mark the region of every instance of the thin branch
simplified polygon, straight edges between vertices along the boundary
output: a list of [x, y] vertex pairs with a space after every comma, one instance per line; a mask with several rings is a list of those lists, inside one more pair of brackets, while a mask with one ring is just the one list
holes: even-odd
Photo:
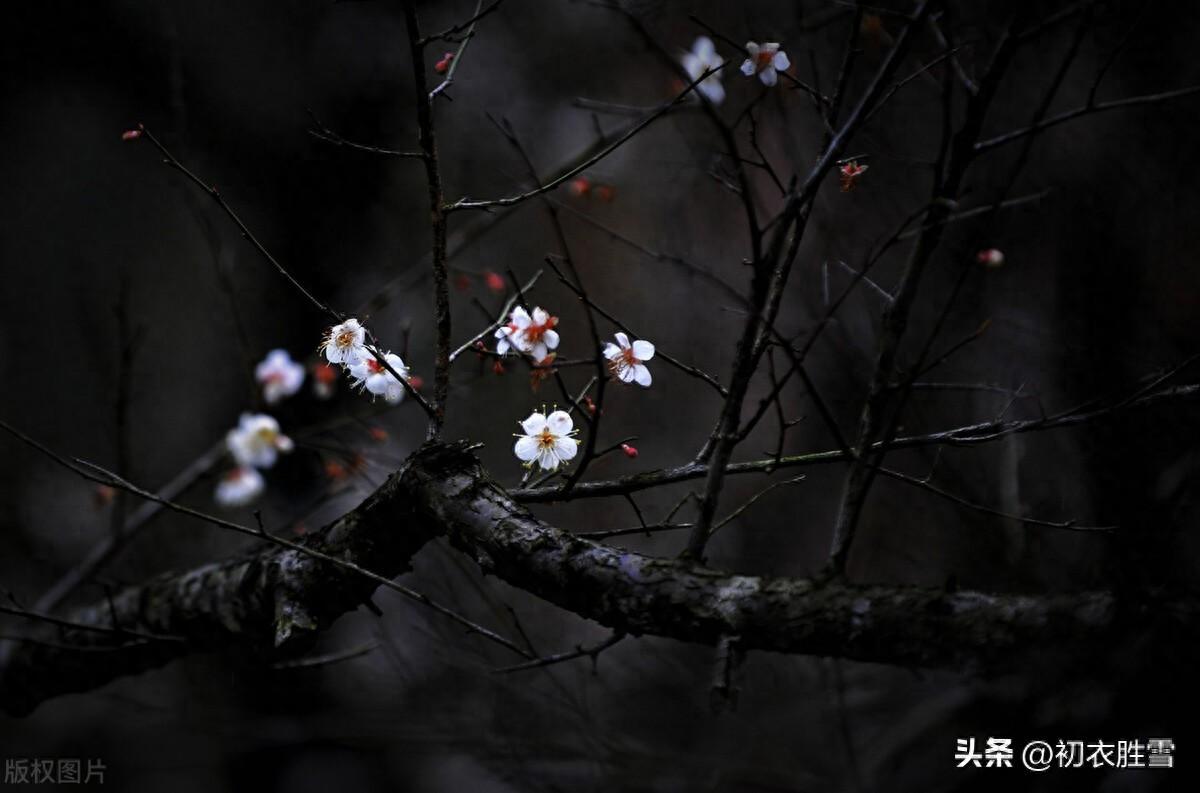
[[464, 198], [444, 207], [445, 212], [453, 212], [461, 210], [474, 210], [513, 206], [550, 191], [591, 167], [622, 146], [655, 121], [683, 102], [700, 83], [719, 69], [709, 69], [687, 85], [674, 99], [658, 108], [651, 114], [634, 125], [617, 139], [583, 162], [565, 171], [535, 189], [503, 198], [487, 200], [471, 200]]
[[572, 651], [542, 657], [525, 663], [499, 668], [492, 670], [498, 674], [506, 674], [550, 666], [583, 657], [589, 657], [594, 664], [600, 653], [618, 643], [626, 637], [625, 633], [617, 631], [613, 633], [609, 638], [590, 647], [578, 646]]
[[1050, 128], [1086, 115], [1137, 106], [1164, 102], [1200, 93], [1200, 84], [1174, 90], [1085, 105], [1042, 120], [1030, 126], [1005, 133], [977, 142], [974, 147], [976, 152], [984, 152], [1014, 141], [1026, 136], [1036, 134]]

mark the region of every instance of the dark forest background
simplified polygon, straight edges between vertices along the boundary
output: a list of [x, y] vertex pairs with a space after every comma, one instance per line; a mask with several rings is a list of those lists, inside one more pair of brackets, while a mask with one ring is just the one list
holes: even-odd
[[[215, 443], [252, 400], [248, 365], [276, 346], [312, 360], [326, 321], [263, 263], [216, 210], [125, 131], [142, 122], [228, 199], [267, 247], [318, 295], [348, 310], [391, 288], [367, 321], [428, 383], [433, 371], [426, 196], [420, 163], [371, 156], [313, 138], [310, 112], [348, 139], [408, 149], [416, 138], [404, 20], [394, 2], [126, 2], [13, 4], [0, 28], [0, 268], [0, 415], [59, 451], [123, 469], [133, 482], [156, 488]], [[277, 671], [260, 658], [211, 654], [44, 705], [30, 718], [0, 720], [0, 756], [104, 758], [115, 790], [711, 791], [1172, 789], [1188, 770], [1110, 772], [955, 771], [954, 738], [1176, 738], [1178, 765], [1195, 766], [1195, 673], [1164, 645], [1112, 647], [1110, 655], [1081, 657], [1055, 645], [1032, 649], [1022, 665], [985, 676], [761, 654], [747, 658], [736, 710], [710, 708], [713, 650], [654, 638], [627, 640], [598, 657], [513, 676], [490, 672], [508, 661], [452, 624], [381, 591], [382, 618], [363, 611], [341, 621], [318, 648], [329, 652], [377, 640], [375, 652], [330, 667]], [[943, 332], [948, 344], [990, 319], [988, 331], [929, 379], [997, 385], [997, 390], [919, 392], [904, 425], [925, 431], [995, 417], [1027, 418], [1119, 391], [1195, 352], [1200, 323], [1198, 98], [1082, 118], [1042, 134], [1012, 194], [1050, 190], [1042, 199], [953, 230], [924, 287], [913, 334], [929, 334], [962, 262], [984, 247], [1004, 250], [1005, 266], [972, 272]], [[855, 579], [1023, 592], [1147, 586], [1195, 590], [1198, 410], [1174, 404], [1074, 430], [1010, 437], [986, 448], [943, 451], [934, 471], [945, 488], [1010, 512], [1121, 528], [1109, 534], [1053, 530], [977, 513], [887, 480], [875, 485], [850, 566]], [[744, 285], [745, 235], [737, 202], [711, 174], [717, 140], [694, 113], [668, 116], [586, 175], [612, 188], [611, 200], [556, 191], [574, 253], [595, 299], [674, 355], [725, 377], [742, 320], [726, 295], [683, 265], [650, 259], [578, 215]], [[545, 176], [622, 116], [582, 108], [577, 98], [646, 107], [673, 97], [673, 79], [615, 13], [585, 2], [510, 0], [483, 22], [437, 119], [448, 196], [497, 197], [527, 182], [521, 161], [485, 115], [507, 118]], [[849, 264], [924, 200], [939, 80], [910, 84], [851, 146], [871, 155], [869, 173], [851, 194], [824, 186], [780, 322], [794, 332], [822, 313], [825, 280], [844, 288]], [[0, 584], [29, 603], [111, 529], [113, 503], [98, 504], [94, 488], [7, 439], [0, 446]], [[318, 526], [355, 504], [424, 438], [424, 419], [410, 402], [305, 444], [270, 473], [263, 518], [271, 527]], [[1099, 93], [1111, 99], [1200, 83], [1200, 14], [1188, 4], [1104, 2], [1053, 108], [1078, 106], [1114, 47], [1124, 46]], [[712, 565], [744, 572], [803, 575], [823, 565], [843, 471], [831, 465], [763, 498], [709, 545]], [[849, 23], [848, 8], [832, 2], [663, 3], [633, 6], [669, 47], [682, 53], [700, 32], [690, 12], [734, 38], [783, 41], [801, 78], [831, 81]], [[653, 389], [612, 394], [608, 441], [637, 434], [638, 460], [612, 454], [591, 468], [600, 477], [684, 462], [709, 433], [719, 405], [711, 392], [659, 365]], [[443, 543], [425, 549], [405, 582], [492, 625], [519, 624], [545, 653], [604, 638], [605, 631], [487, 578]], [[488, 270], [528, 278], [558, 244], [539, 202], [527, 202], [453, 259], [456, 340], [486, 324], [472, 298], [500, 307], [480, 276]], [[514, 421], [556, 393], [532, 393], [520, 368], [497, 378], [485, 362], [456, 371], [447, 435], [484, 441], [483, 462], [509, 485], [521, 476], [510, 449]], [[853, 426], [873, 363], [880, 299], [865, 288], [845, 305], [808, 367], [846, 427]], [[175, 515], [161, 515], [80, 597], [227, 555], [246, 543]], [[984, 130], [996, 133], [1026, 124], [1069, 40], [1067, 25], [1022, 51]], [[822, 130], [801, 93], [781, 91], [763, 105], [763, 145], [788, 170], [806, 169]], [[586, 531], [634, 524], [628, 504], [615, 500], [538, 509], [558, 525]], [[300, 395], [274, 412], [290, 431], [370, 406], [344, 388], [331, 403]], [[960, 37], [983, 48], [996, 37], [1010, 3], [951, 3]], [[548, 274], [533, 298], [563, 315], [563, 350], [588, 355], [583, 313]], [[791, 415], [814, 414], [788, 434], [788, 451], [833, 448], [801, 390], [787, 392]], [[1013, 153], [1002, 149], [973, 168], [969, 182], [980, 197], [1008, 178]], [[885, 14], [862, 37], [864, 73], [883, 56], [895, 21]], [[439, 29], [471, 15], [473, 2], [423, 4], [427, 28]], [[326, 463], [358, 453], [366, 465], [327, 498]], [[674, 556], [681, 536], [621, 537], [629, 547]], [[735, 113], [758, 87], [731, 71], [724, 113]], [[895, 455], [894, 465], [922, 477], [936, 461], [927, 450]], [[647, 496], [641, 508], [659, 515], [687, 491], [683, 485]], [[122, 367], [120, 314], [141, 331], [130, 365]], [[181, 500], [210, 510], [217, 469]], [[762, 478], [731, 481], [728, 504], [758, 492]], [[770, 451], [775, 429], [765, 425], [744, 453]], [[889, 285], [901, 261], [893, 256], [872, 277]], [[929, 39], [915, 46], [914, 64], [939, 52]]]

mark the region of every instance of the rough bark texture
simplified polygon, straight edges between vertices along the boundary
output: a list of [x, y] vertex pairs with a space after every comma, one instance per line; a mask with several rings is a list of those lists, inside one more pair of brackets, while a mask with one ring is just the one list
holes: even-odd
[[[156, 668], [184, 654], [234, 645], [253, 651], [295, 653], [342, 614], [360, 606], [378, 586], [368, 578], [298, 551], [265, 543], [237, 557], [180, 573], [167, 573], [66, 615], [68, 622], [110, 630], [95, 631], [46, 625], [30, 637], [44, 643], [22, 643], [9, 653], [0, 672], [0, 707], [10, 714], [25, 715], [43, 701], [57, 695], [94, 689], [117, 677]], [[303, 545], [389, 577], [408, 571], [411, 557], [429, 538], [405, 510], [406, 500], [399, 495], [400, 477], [397, 473], [357, 508], [303, 541]], [[134, 633], [174, 638], [159, 640], [136, 638]]]
[[[992, 663], [1031, 647], [1057, 646], [1084, 656], [1098, 643], [1152, 630], [1169, 630], [1175, 641], [1195, 646], [1198, 604], [1194, 601], [1123, 602], [1106, 592], [1045, 596], [1010, 595], [726, 574], [682, 561], [654, 558], [576, 538], [537, 519], [489, 477], [466, 447], [431, 442], [422, 447], [375, 493], [356, 509], [305, 541], [313, 547], [389, 577], [407, 570], [410, 558], [430, 538], [441, 533], [489, 573], [579, 615], [633, 635], [649, 634], [708, 644], [737, 636], [740, 648], [820, 655], [913, 666], [951, 666]], [[27, 713], [47, 698], [69, 692], [90, 690], [114, 678], [158, 666], [188, 652], [231, 645], [291, 650], [367, 599], [376, 586], [371, 580], [292, 550], [267, 545], [234, 559], [180, 574], [167, 574], [68, 616], [75, 623], [180, 637], [181, 641], [133, 640], [109, 633], [49, 627], [35, 637], [47, 644], [20, 644], [0, 674], [0, 706], [13, 715]]]

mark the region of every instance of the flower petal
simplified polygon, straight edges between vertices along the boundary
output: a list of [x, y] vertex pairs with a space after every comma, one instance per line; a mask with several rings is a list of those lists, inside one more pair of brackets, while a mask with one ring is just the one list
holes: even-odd
[[511, 322], [519, 329], [525, 328], [531, 323], [531, 319], [528, 313], [522, 307], [518, 307], [513, 310], [511, 317]]
[[539, 306], [534, 309], [532, 316], [533, 322], [538, 325], [543, 325], [549, 320], [549, 315], [547, 311]]
[[611, 343], [606, 343], [603, 349], [603, 353], [606, 358], [612, 360], [621, 356], [622, 352], [620, 348], [616, 345]]
[[630, 342], [628, 336], [623, 332], [617, 332], [615, 335], [616, 340], [621, 348], [630, 348]]
[[552, 433], [560, 436], [564, 436], [571, 432], [573, 428], [573, 421], [570, 415], [564, 411], [560, 410], [556, 410], [549, 415], [546, 423]]
[[617, 375], [618, 379], [625, 383], [633, 382], [634, 378], [634, 367], [630, 366], [625, 366], [618, 370]]
[[553, 330], [546, 330], [543, 336], [544, 342], [547, 348], [554, 349], [558, 347], [560, 339], [559, 334]]
[[534, 412], [526, 419], [519, 423], [527, 435], [536, 435], [542, 432], [547, 426], [547, 419], [545, 415], [539, 412]]
[[389, 376], [385, 374], [373, 374], [366, 378], [365, 383], [366, 390], [373, 395], [385, 395], [388, 387]]
[[710, 61], [715, 54], [715, 46], [712, 40], [706, 36], [699, 36], [694, 43], [692, 52], [700, 59], [704, 61]]
[[755, 72], [755, 65], [752, 59], [746, 59], [740, 67], [740, 71], [747, 76], [752, 76]]
[[539, 445], [536, 438], [529, 436], [523, 436], [518, 439], [514, 446], [514, 454], [521, 460], [527, 462], [534, 460], [538, 456], [539, 450]]
[[571, 460], [576, 456], [578, 449], [578, 443], [572, 438], [560, 438], [555, 441], [554, 448], [559, 458], [564, 461]]
[[638, 364], [632, 367], [633, 372], [633, 376], [636, 382], [643, 387], [647, 387], [651, 385], [652, 377], [647, 367], [641, 364]]
[[759, 73], [759, 78], [763, 84], [769, 87], [774, 86], [777, 82], [777, 73], [774, 67], [768, 66]]
[[651, 342], [643, 340], [638, 340], [633, 342], [632, 349], [635, 357], [639, 360], [644, 361], [652, 359], [655, 353], [655, 347]]
[[790, 61], [786, 53], [782, 51], [776, 53], [773, 59], [772, 64], [777, 71], [786, 71], [791, 65]]
[[722, 103], [725, 97], [725, 91], [716, 74], [715, 73], [698, 85], [698, 89], [709, 101], [715, 105]]

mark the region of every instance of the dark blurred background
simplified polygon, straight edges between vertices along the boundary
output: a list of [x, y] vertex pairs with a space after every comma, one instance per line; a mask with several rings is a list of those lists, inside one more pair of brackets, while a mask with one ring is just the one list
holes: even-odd
[[[347, 312], [372, 302], [366, 321], [428, 384], [433, 376], [426, 192], [420, 163], [356, 152], [312, 137], [312, 115], [347, 139], [398, 149], [415, 149], [411, 70], [401, 9], [393, 2], [125, 2], [13, 4], [1, 29], [0, 190], [0, 415], [59, 451], [121, 469], [133, 482], [157, 488], [209, 448], [256, 400], [248, 368], [275, 346], [311, 363], [325, 320], [260, 259], [209, 201], [124, 131], [143, 121], [186, 164], [221, 191], [269, 250], [318, 295]], [[342, 619], [317, 650], [328, 653], [374, 641], [374, 652], [335, 665], [286, 671], [235, 653], [193, 658], [94, 692], [49, 702], [28, 718], [0, 720], [4, 757], [102, 757], [115, 790], [712, 791], [1165, 790], [1179, 787], [1194, 762], [1195, 671], [1169, 643], [1118, 648], [1099, 658], [1049, 644], [1001, 674], [930, 672], [806, 657], [749, 656], [736, 709], [710, 707], [713, 650], [652, 638], [625, 641], [599, 657], [513, 676], [490, 672], [515, 660], [388, 592], [377, 594], [383, 617], [364, 612]], [[1081, 118], [1041, 135], [1010, 196], [1050, 190], [1043, 199], [952, 229], [932, 266], [912, 328], [911, 360], [977, 249], [1002, 248], [1005, 266], [971, 271], [935, 348], [946, 347], [990, 319], [989, 330], [927, 379], [997, 388], [918, 390], [905, 417], [905, 432], [933, 430], [995, 417], [1028, 418], [1134, 388], [1138, 380], [1194, 353], [1200, 316], [1195, 134], [1200, 98]], [[892, 465], [1004, 512], [1121, 528], [1112, 534], [1055, 530], [982, 515], [889, 480], [875, 485], [850, 566], [855, 579], [1015, 591], [1194, 589], [1198, 411], [1176, 404], [1073, 430], [1015, 436], [986, 447], [894, 454]], [[730, 296], [678, 260], [648, 257], [613, 234], [697, 265], [744, 289], [747, 242], [739, 203], [718, 180], [720, 142], [700, 114], [684, 107], [587, 172], [591, 192], [555, 191], [572, 251], [595, 300], [666, 351], [726, 379], [742, 317]], [[674, 96], [676, 80], [615, 12], [587, 3], [510, 0], [481, 24], [437, 117], [448, 197], [496, 197], [530, 185], [521, 160], [486, 116], [508, 119], [544, 178], [628, 116], [578, 100], [647, 108]], [[831, 178], [820, 194], [779, 324], [789, 334], [809, 328], [847, 283], [869, 248], [926, 200], [939, 123], [941, 68], [908, 85], [849, 147], [870, 156], [870, 171], [850, 194]], [[317, 527], [356, 503], [424, 438], [424, 418], [411, 403], [389, 410], [345, 389], [328, 402], [303, 392], [272, 410], [300, 447], [269, 473], [263, 520], [284, 530]], [[130, 509], [8, 439], [0, 444], [0, 583], [27, 605], [112, 530], [114, 509]], [[1103, 2], [1051, 112], [1080, 105], [1114, 48], [1124, 47], [1098, 92], [1106, 100], [1200, 83], [1198, 12], [1187, 4]], [[781, 40], [799, 77], [829, 90], [853, 14], [847, 3], [815, 2], [639, 3], [632, 7], [667, 48], [682, 54], [699, 33], [693, 13], [734, 39]], [[712, 565], [749, 573], [806, 575], [823, 565], [843, 470], [830, 465], [760, 500], [709, 545]], [[707, 435], [720, 407], [712, 392], [657, 361], [651, 390], [610, 389], [602, 444], [637, 435], [638, 459], [611, 454], [590, 468], [597, 478], [687, 461]], [[479, 575], [472, 562], [435, 543], [421, 553], [405, 582], [508, 634], [522, 629], [541, 653], [601, 640], [606, 631]], [[498, 217], [454, 215], [451, 232], [487, 228], [453, 259], [455, 341], [471, 337], [501, 305], [484, 273], [530, 278], [559, 246], [540, 201]], [[1176, 739], [1179, 770], [1092, 772], [955, 771], [956, 737]], [[488, 360], [456, 368], [448, 434], [484, 442], [483, 460], [503, 482], [520, 481], [509, 436], [531, 407], [560, 398], [551, 383], [533, 394], [523, 367], [495, 376]], [[872, 365], [881, 299], [860, 288], [814, 351], [810, 370], [846, 429], [853, 427]], [[241, 549], [242, 539], [173, 515], [160, 515], [77, 599]], [[1028, 124], [1075, 27], [1069, 20], [1024, 47], [984, 128], [988, 135]], [[807, 172], [823, 131], [803, 93], [779, 89], [756, 112], [763, 147], [782, 173]], [[966, 69], [981, 69], [1012, 4], [949, 3]], [[563, 316], [563, 357], [591, 354], [579, 304], [546, 272], [529, 298]], [[634, 525], [629, 504], [617, 499], [538, 510], [570, 531]], [[832, 448], [834, 442], [797, 386], [787, 389], [788, 451]], [[1009, 181], [1017, 146], [984, 157], [970, 172], [964, 204], [988, 202]], [[861, 32], [857, 93], [889, 47], [899, 21], [876, 9]], [[473, 2], [422, 3], [425, 28], [437, 31], [471, 15]], [[760, 88], [730, 69], [721, 114], [733, 119]], [[680, 485], [639, 498], [641, 509], [658, 520], [688, 489]], [[668, 534], [617, 541], [648, 552], [676, 555], [684, 538]], [[220, 463], [180, 499], [209, 511]], [[771, 418], [738, 452], [746, 460], [774, 448]], [[730, 482], [727, 509], [762, 489], [766, 478]], [[941, 52], [925, 33], [901, 75]], [[777, 211], [779, 192], [756, 174], [759, 206]], [[903, 255], [893, 253], [872, 276], [892, 286]], [[361, 417], [323, 433], [313, 429], [346, 416]]]

